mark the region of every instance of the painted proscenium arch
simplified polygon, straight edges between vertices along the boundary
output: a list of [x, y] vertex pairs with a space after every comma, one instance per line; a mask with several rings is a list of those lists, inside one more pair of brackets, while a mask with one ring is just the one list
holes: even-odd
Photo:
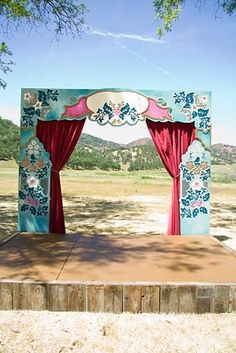
[[49, 233], [50, 193], [51, 188], [50, 184], [52, 167], [50, 155], [36, 134], [38, 120], [49, 122], [55, 120], [81, 120], [88, 119], [104, 126], [108, 124], [115, 126], [134, 125], [146, 119], [171, 125], [178, 122], [185, 123], [194, 123], [196, 130], [196, 140], [190, 145], [179, 166], [180, 188], [180, 197], [179, 201], [180, 207], [181, 235], [192, 235], [209, 234], [210, 206], [210, 194], [209, 189], [210, 175], [211, 117], [211, 93], [206, 91], [183, 91], [133, 90], [117, 88], [91, 89], [72, 89], [26, 88], [22, 90], [21, 107], [21, 124], [19, 170], [19, 187], [18, 230], [33, 233]]
[[109, 123], [114, 126], [120, 126], [125, 124], [134, 125], [139, 121], [143, 121], [146, 117], [156, 121], [173, 121], [173, 117], [170, 113], [170, 108], [158, 104], [156, 100], [139, 93], [131, 91], [114, 92], [108, 91], [100, 91], [87, 96], [80, 97], [75, 104], [65, 106], [65, 112], [62, 114], [61, 119], [80, 119], [83, 117], [88, 116], [89, 120], [96, 121], [101, 125]]

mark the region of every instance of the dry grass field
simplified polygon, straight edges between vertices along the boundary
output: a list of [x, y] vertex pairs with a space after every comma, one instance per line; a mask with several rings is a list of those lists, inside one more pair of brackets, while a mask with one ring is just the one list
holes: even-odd
[[[132, 172], [106, 172], [98, 170], [88, 171], [63, 170], [61, 176], [67, 233], [100, 234], [165, 234], [168, 219], [171, 185], [171, 179], [167, 174], [165, 170]], [[232, 237], [236, 235], [236, 182], [227, 182], [226, 176], [236, 171], [236, 165], [230, 166], [213, 166], [213, 181], [211, 187], [212, 194], [211, 213], [211, 234], [228, 236]], [[4, 237], [14, 232], [17, 227], [17, 195], [18, 171], [15, 163], [0, 161], [0, 235]]]

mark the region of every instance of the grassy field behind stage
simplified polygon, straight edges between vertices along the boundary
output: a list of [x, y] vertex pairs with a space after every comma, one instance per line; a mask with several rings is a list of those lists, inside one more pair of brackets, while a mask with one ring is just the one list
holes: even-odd
[[[102, 235], [103, 234], [164, 234], [166, 229], [170, 199], [171, 179], [164, 170], [131, 172], [115, 171], [102, 171], [98, 170], [86, 171], [63, 170], [61, 174], [67, 232]], [[213, 181], [211, 186], [212, 196], [211, 219], [211, 235], [219, 235], [232, 236], [236, 234], [236, 182], [233, 181], [236, 174], [236, 165], [229, 165], [225, 166], [213, 166]], [[16, 164], [12, 161], [0, 161], [0, 235], [4, 237], [14, 232], [17, 227], [17, 196], [18, 172]]]

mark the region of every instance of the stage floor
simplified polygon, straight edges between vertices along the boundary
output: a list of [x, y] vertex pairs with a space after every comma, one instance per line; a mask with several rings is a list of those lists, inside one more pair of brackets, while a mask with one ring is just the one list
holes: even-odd
[[98, 236], [41, 234], [27, 234], [21, 233], [0, 247], [0, 280], [67, 281], [88, 281], [115, 282], [224, 282], [236, 282], [236, 257], [234, 253], [223, 246], [219, 241], [207, 236], [184, 236], [180, 237], [156, 236]]

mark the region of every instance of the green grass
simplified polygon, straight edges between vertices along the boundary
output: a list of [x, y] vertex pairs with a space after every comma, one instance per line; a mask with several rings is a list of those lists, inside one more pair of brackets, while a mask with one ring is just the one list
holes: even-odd
[[229, 183], [236, 183], [236, 164], [232, 164], [230, 165], [212, 165], [212, 182], [219, 183], [224, 183], [222, 184]]

